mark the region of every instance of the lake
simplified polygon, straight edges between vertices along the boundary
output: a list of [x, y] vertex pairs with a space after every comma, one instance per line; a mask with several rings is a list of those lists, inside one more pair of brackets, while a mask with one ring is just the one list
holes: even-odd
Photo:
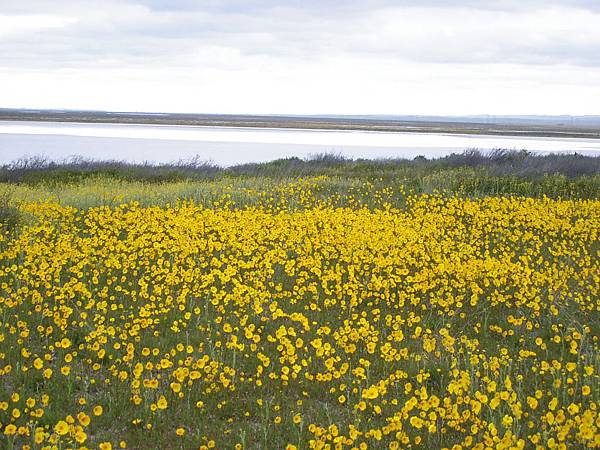
[[250, 162], [262, 162], [280, 158], [296, 156], [302, 158], [316, 153], [331, 152], [353, 158], [413, 158], [420, 155], [430, 158], [470, 149], [490, 150], [495, 148], [514, 149], [524, 149], [536, 152], [576, 152], [592, 155], [600, 155], [600, 139], [472, 135], [433, 133], [405, 133], [358, 131], [209, 127], [168, 125], [100, 124], [0, 121], [0, 164], [5, 164], [26, 156], [44, 156], [53, 160], [61, 160], [73, 156], [105, 160], [122, 160], [132, 162], [170, 162], [191, 158], [197, 155], [203, 160], [226, 166]]

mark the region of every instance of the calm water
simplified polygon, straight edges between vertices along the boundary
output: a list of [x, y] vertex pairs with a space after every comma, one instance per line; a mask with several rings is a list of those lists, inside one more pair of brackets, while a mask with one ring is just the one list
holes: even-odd
[[600, 155], [600, 140], [575, 138], [547, 138], [434, 134], [276, 129], [257, 129], [239, 128], [141, 125], [18, 122], [0, 121], [0, 165], [25, 156], [42, 155], [54, 160], [59, 160], [76, 155], [96, 159], [115, 159], [133, 162], [170, 162], [193, 157], [197, 155], [202, 159], [225, 166], [248, 162], [261, 162], [290, 156], [305, 157], [316, 153], [333, 152], [354, 158], [382, 158], [397, 157], [412, 158], [419, 155], [435, 157], [474, 148], [488, 150], [496, 148], [523, 149], [539, 152], [575, 152]]

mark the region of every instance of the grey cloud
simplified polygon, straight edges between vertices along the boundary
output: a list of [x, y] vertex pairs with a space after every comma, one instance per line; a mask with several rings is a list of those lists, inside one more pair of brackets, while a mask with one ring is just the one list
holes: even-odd
[[291, 0], [284, 2], [279, 2], [272, 0], [207, 0], [200, 2], [193, 0], [175, 0], [171, 1], [157, 0], [126, 0], [132, 3], [142, 4], [154, 10], [167, 11], [184, 11], [201, 10], [217, 12], [228, 12], [243, 11], [256, 12], [279, 8], [309, 11], [315, 14], [326, 15], [331, 12], [338, 13], [363, 13], [374, 8], [389, 7], [464, 7], [503, 11], [545, 8], [556, 6], [561, 7], [573, 7], [600, 11], [600, 3], [596, 0], [493, 0], [489, 1], [473, 0], [421, 0], [417, 2], [413, 0]]
[[0, 6], [0, 13], [41, 13], [66, 12], [70, 10], [113, 8], [118, 16], [119, 5], [140, 5], [154, 11], [173, 12], [205, 11], [215, 13], [234, 13], [245, 12], [251, 14], [276, 9], [288, 9], [307, 12], [317, 15], [326, 15], [330, 13], [364, 13], [375, 8], [390, 7], [464, 7], [502, 11], [556, 7], [573, 7], [599, 11], [600, 3], [596, 0], [493, 0], [489, 1], [473, 0], [421, 0], [417, 2], [409, 0], [288, 0], [284, 2], [272, 0], [123, 0], [116, 2], [97, 0], [57, 0], [53, 1], [43, 0], [3, 0]]
[[[201, 2], [189, 0], [59, 1], [50, 2], [37, 0], [2, 0], [0, 14], [59, 14], [76, 17], [80, 21], [60, 29], [52, 29], [5, 37], [0, 42], [0, 66], [25, 69], [89, 67], [111, 65], [119, 67], [168, 64], [184, 66], [188, 64], [203, 67], [228, 67], [227, 62], [211, 60], [212, 49], [223, 49], [247, 58], [264, 57], [278, 59], [326, 59], [341, 55], [383, 61], [387, 59], [434, 63], [487, 63], [600, 65], [600, 37], [573, 35], [550, 31], [543, 34], [516, 29], [522, 36], [517, 35], [509, 28], [495, 33], [479, 28], [471, 34], [468, 25], [450, 24], [452, 36], [446, 36], [443, 26], [425, 33], [399, 34], [399, 38], [381, 33], [376, 12], [390, 10], [414, 10], [415, 2], [406, 0], [347, 0], [296, 0], [283, 3], [264, 0], [206, 0]], [[432, 17], [455, 9], [479, 11], [491, 14], [516, 14], [525, 10], [535, 14], [554, 6], [582, 8], [589, 12], [600, 11], [600, 2], [591, 0], [529, 1], [504, 0], [492, 2], [469, 0], [425, 0], [417, 3], [422, 8], [429, 8]]]

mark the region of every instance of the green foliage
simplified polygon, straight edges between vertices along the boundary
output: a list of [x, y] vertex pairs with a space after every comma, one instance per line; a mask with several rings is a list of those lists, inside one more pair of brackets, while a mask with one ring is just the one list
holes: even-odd
[[[332, 154], [316, 155], [307, 160], [296, 158], [283, 159], [261, 164], [247, 164], [224, 169], [195, 160], [171, 165], [158, 166], [76, 160], [63, 164], [49, 163], [43, 160], [25, 160], [0, 169], [0, 221], [5, 229], [16, 229], [21, 219], [14, 205], [15, 201], [52, 201], [85, 209], [100, 205], [114, 205], [135, 200], [144, 205], [164, 205], [187, 199], [210, 208], [226, 196], [230, 206], [241, 208], [280, 202], [287, 210], [307, 207], [304, 196], [308, 189], [314, 202], [326, 201], [341, 206], [364, 205], [374, 209], [385, 204], [402, 208], [406, 194], [425, 194], [440, 193], [476, 198], [491, 196], [547, 197], [569, 199], [600, 199], [600, 159], [575, 155], [554, 155], [538, 156], [525, 152], [508, 152], [498, 151], [487, 154], [468, 152], [435, 160], [418, 157], [413, 160], [348, 160]], [[373, 195], [375, 191], [386, 192], [385, 198]]]
[[22, 218], [19, 209], [12, 203], [12, 196], [11, 191], [7, 190], [3, 192], [0, 192], [0, 232], [4, 234], [11, 234], [15, 232], [21, 223]]
[[406, 159], [352, 160], [336, 154], [317, 154], [305, 159], [294, 157], [262, 163], [252, 163], [223, 168], [196, 158], [168, 164], [136, 164], [118, 161], [98, 161], [76, 158], [61, 162], [54, 162], [39, 158], [22, 159], [0, 168], [0, 182], [28, 184], [62, 184], [77, 183], [87, 179], [102, 177], [126, 181], [141, 181], [151, 183], [210, 180], [228, 178], [252, 178], [261, 177], [277, 179], [324, 176], [334, 176], [367, 179], [379, 178], [392, 179], [404, 178], [419, 179], [439, 172], [452, 174], [454, 170], [474, 170], [478, 176], [507, 177], [525, 178], [531, 180], [550, 175], [560, 175], [568, 178], [591, 177], [600, 175], [600, 157], [585, 156], [578, 154], [550, 154], [540, 155], [525, 151], [494, 150], [486, 153], [473, 150], [436, 159], [429, 159], [419, 156], [411, 160]]

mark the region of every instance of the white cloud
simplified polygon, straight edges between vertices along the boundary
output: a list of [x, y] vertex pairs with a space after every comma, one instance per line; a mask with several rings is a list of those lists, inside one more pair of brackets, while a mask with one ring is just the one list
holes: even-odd
[[492, 63], [547, 64], [600, 65], [600, 26], [600, 13], [594, 13], [587, 10], [561, 7], [529, 11], [499, 11], [463, 8], [389, 8], [375, 11], [365, 18], [346, 42], [349, 51], [362, 51], [417, 61], [435, 62]]
[[251, 113], [442, 114], [490, 113], [495, 114], [599, 114], [600, 86], [600, 7], [592, 1], [518, 1], [430, 0], [420, 2], [377, 0], [339, 2], [310, 0], [289, 2], [210, 0], [199, 2], [185, 0], [93, 1], [57, 0], [52, 3], [55, 14], [50, 14], [49, 2], [5, 0], [0, 9], [0, 106], [82, 108], [128, 110]]
[[0, 15], [0, 37], [4, 37], [17, 35], [51, 29], [63, 28], [78, 21], [75, 18], [62, 16], [41, 14], [28, 14], [26, 15]]

